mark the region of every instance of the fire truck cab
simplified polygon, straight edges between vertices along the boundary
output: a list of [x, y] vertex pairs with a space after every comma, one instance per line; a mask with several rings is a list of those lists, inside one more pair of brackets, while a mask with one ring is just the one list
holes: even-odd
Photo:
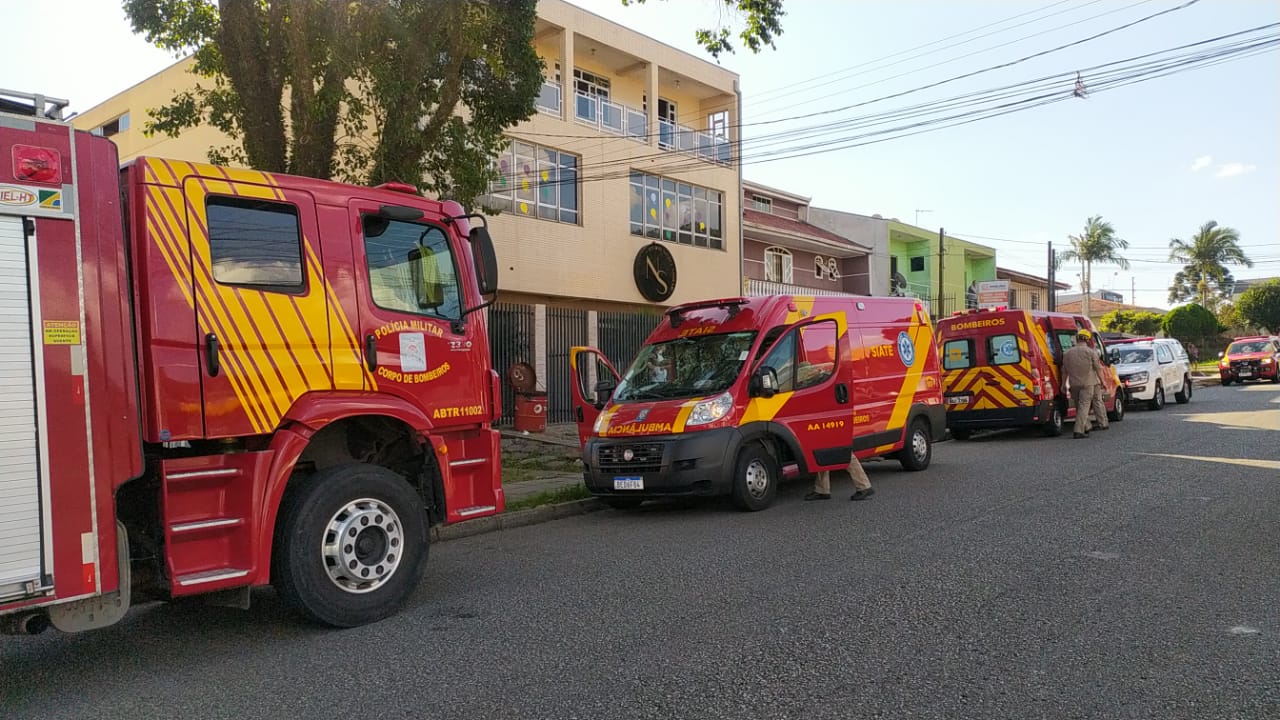
[[773, 296], [716, 300], [673, 307], [645, 342], [631, 366], [621, 377], [599, 350], [578, 346], [571, 350], [573, 404], [579, 426], [587, 489], [614, 507], [632, 507], [651, 497], [729, 495], [744, 510], [761, 510], [773, 503], [784, 470], [799, 476], [846, 467], [851, 457], [894, 456], [908, 470], [925, 470], [931, 459], [932, 443], [941, 438], [945, 428], [937, 354], [928, 317], [919, 301], [910, 298]]
[[137, 601], [207, 594], [218, 601], [247, 607], [249, 588], [274, 583], [283, 599], [310, 619], [339, 627], [371, 622], [393, 613], [417, 586], [427, 555], [429, 525], [495, 514], [503, 509], [495, 418], [499, 402], [482, 309], [496, 288], [497, 269], [491, 241], [457, 203], [425, 199], [410, 186], [359, 187], [299, 177], [153, 158], [138, 158], [120, 169], [114, 143], [59, 121], [56, 102], [9, 92], [0, 125], [0, 377], [6, 385], [0, 415], [0, 630], [31, 633], [51, 624], [69, 632], [110, 625]]

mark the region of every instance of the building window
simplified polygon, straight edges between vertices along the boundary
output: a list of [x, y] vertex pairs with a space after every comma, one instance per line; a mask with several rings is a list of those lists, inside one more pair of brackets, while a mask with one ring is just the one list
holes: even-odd
[[761, 212], [770, 213], [772, 212], [772, 202], [770, 198], [753, 194], [752, 200], [754, 209]]
[[827, 269], [824, 260], [821, 256], [815, 256], [814, 259], [815, 263], [814, 274], [815, 279], [825, 279], [827, 274]]
[[1039, 293], [1031, 292], [1030, 295], [1030, 310], [1036, 310], [1040, 309], [1040, 297]]
[[362, 221], [371, 295], [376, 305], [387, 310], [456, 320], [461, 314], [459, 283], [451, 247], [443, 230], [435, 226], [388, 219], [377, 215], [365, 215]]
[[301, 240], [297, 207], [289, 204], [241, 198], [208, 197], [206, 209], [213, 277], [219, 284], [247, 286], [266, 291], [294, 293], [304, 289]]
[[577, 156], [522, 141], [512, 141], [497, 158], [496, 165], [499, 177], [491, 184], [487, 203], [489, 207], [510, 211], [518, 215], [577, 225], [579, 219], [578, 176], [579, 160]]
[[728, 110], [719, 111], [711, 113], [708, 117], [708, 132], [716, 138], [728, 139]]
[[717, 191], [635, 171], [630, 173], [630, 234], [639, 236], [720, 250], [724, 249], [723, 228], [723, 193]]
[[766, 281], [789, 284], [793, 283], [793, 260], [791, 252], [784, 248], [771, 247], [765, 250], [764, 259]]
[[610, 95], [611, 82], [609, 78], [574, 68], [574, 83], [576, 92], [608, 100]]
[[92, 134], [106, 137], [110, 137], [130, 129], [130, 117], [128, 112], [92, 130]]
[[923, 272], [925, 269], [925, 260], [924, 256], [917, 256], [910, 258], [910, 272]]

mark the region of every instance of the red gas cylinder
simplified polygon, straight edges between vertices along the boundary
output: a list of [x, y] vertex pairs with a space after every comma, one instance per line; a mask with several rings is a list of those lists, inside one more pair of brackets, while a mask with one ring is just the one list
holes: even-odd
[[545, 432], [546, 428], [547, 397], [546, 393], [528, 393], [515, 395], [514, 430], [528, 432]]

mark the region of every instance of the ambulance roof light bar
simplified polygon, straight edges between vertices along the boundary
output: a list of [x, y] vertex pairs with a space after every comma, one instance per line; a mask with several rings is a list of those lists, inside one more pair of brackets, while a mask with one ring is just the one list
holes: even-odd
[[27, 93], [0, 88], [0, 111], [55, 120], [64, 120], [63, 111], [69, 104], [69, 100], [49, 97], [42, 94]]

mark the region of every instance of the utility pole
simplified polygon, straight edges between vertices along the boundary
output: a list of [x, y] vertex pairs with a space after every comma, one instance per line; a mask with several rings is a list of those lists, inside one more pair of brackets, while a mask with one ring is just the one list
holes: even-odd
[[943, 306], [944, 290], [944, 266], [945, 244], [945, 229], [940, 227], [939, 232], [939, 251], [938, 274], [938, 295], [936, 304], [936, 308], [937, 317], [942, 317], [946, 311]]
[[1135, 280], [1133, 276], [1131, 276], [1131, 303], [1129, 304], [1136, 306], [1136, 284]]
[[1048, 279], [1048, 289], [1047, 308], [1050, 312], [1056, 310], [1056, 267], [1055, 258], [1052, 241], [1048, 241], [1048, 271], [1047, 275]]

